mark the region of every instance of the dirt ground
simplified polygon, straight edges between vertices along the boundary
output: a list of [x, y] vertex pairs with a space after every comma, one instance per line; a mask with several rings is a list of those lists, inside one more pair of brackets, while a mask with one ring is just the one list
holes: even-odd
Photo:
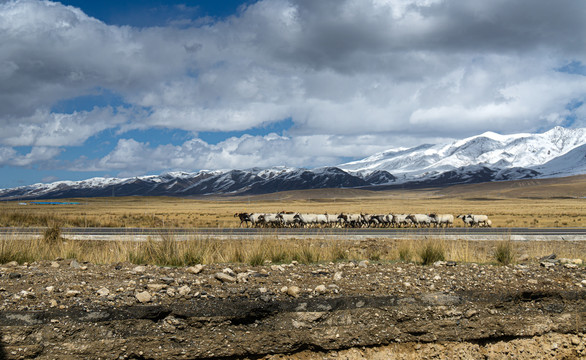
[[569, 260], [532, 260], [524, 264], [505, 266], [442, 262], [428, 266], [406, 263], [347, 262], [309, 265], [295, 263], [254, 267], [242, 264], [211, 265], [180, 268], [141, 266], [126, 263], [98, 265], [65, 259], [20, 265], [13, 263], [0, 265], [0, 358], [15, 359], [176, 359], [213, 358], [238, 359], [535, 359], [586, 359], [586, 268]]

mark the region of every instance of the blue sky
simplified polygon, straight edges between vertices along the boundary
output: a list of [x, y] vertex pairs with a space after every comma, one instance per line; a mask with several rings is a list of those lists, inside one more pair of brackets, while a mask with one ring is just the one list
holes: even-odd
[[281, 166], [312, 167], [337, 164], [393, 148], [458, 139], [489, 131], [505, 133], [545, 131], [555, 126], [585, 127], [586, 111], [586, 39], [575, 35], [585, 33], [586, 7], [581, 0], [554, 2], [547, 0], [492, 1], [470, 0], [308, 0], [83, 1], [0, 0], [0, 125], [0, 188], [63, 180], [79, 180], [97, 176], [126, 177], [175, 171]]

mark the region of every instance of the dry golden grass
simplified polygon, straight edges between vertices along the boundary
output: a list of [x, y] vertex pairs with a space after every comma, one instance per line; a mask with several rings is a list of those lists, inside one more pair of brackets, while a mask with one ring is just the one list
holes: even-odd
[[[136, 264], [153, 264], [163, 266], [187, 266], [197, 264], [230, 263], [242, 263], [254, 266], [268, 263], [289, 263], [293, 261], [306, 264], [366, 260], [377, 262], [393, 262], [397, 261], [425, 263], [430, 259], [452, 261], [467, 263], [498, 263], [497, 252], [503, 241], [477, 241], [432, 239], [423, 241], [417, 240], [380, 240], [309, 239], [305, 240], [293, 239], [262, 238], [249, 240], [233, 240], [229, 241], [203, 237], [197, 237], [184, 241], [178, 241], [172, 236], [158, 236], [142, 242], [124, 241], [89, 241], [67, 240], [55, 242], [40, 238], [26, 240], [16, 239], [0, 240], [0, 264], [15, 261], [20, 263], [63, 258], [98, 264], [109, 264], [121, 262], [128, 262]], [[530, 262], [550, 254], [555, 254], [560, 258], [581, 259], [586, 260], [586, 242], [549, 241], [525, 241], [512, 244], [516, 255], [528, 255]], [[510, 260], [515, 263], [517, 256]]]

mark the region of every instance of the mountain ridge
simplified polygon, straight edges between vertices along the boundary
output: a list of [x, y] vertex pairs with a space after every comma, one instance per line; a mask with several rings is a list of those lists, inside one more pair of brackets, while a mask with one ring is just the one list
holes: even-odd
[[570, 129], [556, 127], [546, 132], [537, 134], [528, 133], [505, 135], [489, 132], [444, 144], [426, 144], [408, 148], [390, 149], [359, 160], [339, 165], [309, 169], [278, 166], [270, 168], [255, 168], [243, 170], [204, 170], [192, 173], [182, 171], [120, 179], [114, 178], [93, 178], [80, 181], [61, 181], [48, 184], [37, 184], [0, 190], [1, 200], [121, 196], [161, 196], [242, 195], [262, 194], [282, 191], [333, 188], [364, 188], [375, 189], [421, 187], [538, 178], [559, 177], [586, 174], [586, 128]]

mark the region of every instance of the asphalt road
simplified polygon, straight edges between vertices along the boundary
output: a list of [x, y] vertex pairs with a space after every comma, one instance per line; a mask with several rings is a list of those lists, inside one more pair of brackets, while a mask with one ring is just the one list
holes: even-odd
[[[294, 228], [276, 228], [270, 229], [248, 228], [62, 228], [62, 235], [66, 238], [98, 240], [133, 239], [140, 240], [147, 237], [170, 236], [179, 239], [202, 236], [207, 237], [232, 238], [257, 238], [265, 236], [273, 236], [289, 238], [300, 237], [363, 238], [452, 238], [478, 240], [508, 239], [515, 240], [561, 240], [582, 241], [586, 240], [586, 228], [456, 228], [410, 228], [406, 229], [384, 228], [362, 228], [358, 229], [332, 228], [321, 229], [317, 228], [304, 229]], [[46, 228], [18, 228], [9, 227], [0, 229], [0, 238], [42, 235]]]

